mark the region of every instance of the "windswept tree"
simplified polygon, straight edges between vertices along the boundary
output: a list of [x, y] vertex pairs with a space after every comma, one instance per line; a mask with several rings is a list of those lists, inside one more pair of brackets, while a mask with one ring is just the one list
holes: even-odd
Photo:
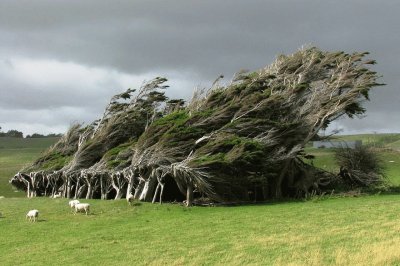
[[131, 96], [136, 90], [129, 89], [123, 93], [113, 96], [107, 106], [101, 119], [92, 123], [91, 125], [87, 126], [80, 136], [77, 151], [69, 164], [65, 166], [65, 171], [74, 171], [89, 168], [99, 161], [107, 151], [129, 140], [136, 139], [142, 134], [146, 127], [161, 115], [158, 106], [167, 100], [164, 91], [168, 86], [162, 84], [167, 81], [165, 78], [155, 78], [155, 79], [143, 85], [139, 90], [135, 97]]
[[[157, 78], [142, 86], [134, 98], [134, 90], [129, 90], [112, 98], [101, 119], [86, 127], [78, 130], [79, 136], [73, 156], [62, 167], [63, 172], [73, 172], [85, 169], [100, 171], [123, 171], [129, 173], [124, 182], [109, 181], [119, 196], [126, 187], [126, 195], [132, 193], [136, 199], [151, 201], [169, 199], [178, 192], [190, 206], [195, 198], [204, 197], [217, 201], [255, 200], [303, 195], [328, 183], [332, 175], [305, 163], [304, 147], [311, 140], [317, 137], [319, 131], [341, 116], [355, 117], [364, 113], [363, 101], [368, 100], [371, 87], [379, 86], [377, 74], [367, 67], [376, 62], [365, 58], [367, 53], [326, 52], [313, 47], [302, 49], [291, 55], [281, 55], [270, 65], [255, 72], [239, 71], [228, 85], [220, 85], [222, 75], [215, 81], [210, 89], [196, 90], [187, 105], [181, 99], [169, 100], [164, 95], [165, 79]], [[48, 160], [42, 157], [42, 163], [35, 165], [42, 169]], [[63, 147], [59, 142], [56, 147]]]

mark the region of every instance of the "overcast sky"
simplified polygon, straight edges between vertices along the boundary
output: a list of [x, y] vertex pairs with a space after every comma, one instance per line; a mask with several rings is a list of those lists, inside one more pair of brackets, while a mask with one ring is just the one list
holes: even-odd
[[227, 1], [208, 0], [188, 1], [149, 0], [137, 1], [67, 0], [63, 1], [49, 0], [0, 0], [0, 125], [3, 131], [16, 128], [26, 134], [39, 133], [63, 133], [74, 122], [88, 122], [97, 119], [111, 96], [128, 88], [138, 88], [143, 82], [157, 76], [167, 76], [171, 87], [168, 93], [170, 97], [189, 98], [195, 86], [208, 87], [219, 74], [225, 74], [227, 83], [236, 71], [243, 69], [255, 70], [271, 63], [278, 54], [294, 52], [303, 45], [311, 44], [325, 50], [370, 51], [370, 57], [379, 63], [373, 68], [384, 77], [380, 80], [388, 85], [371, 92], [371, 102], [366, 103], [366, 117], [360, 120], [340, 120], [331, 127], [343, 129], [343, 133], [400, 132], [400, 124], [397, 116], [400, 112], [400, 29], [400, 0], [382, 1], [362, 0], [357, 1], [285, 0], [269, 1], [265, 0]]

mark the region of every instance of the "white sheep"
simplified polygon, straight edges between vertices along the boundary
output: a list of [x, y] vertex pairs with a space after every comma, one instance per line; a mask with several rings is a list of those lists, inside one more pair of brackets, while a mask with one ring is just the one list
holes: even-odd
[[27, 213], [26, 218], [27, 220], [28, 218], [30, 222], [31, 221], [36, 222], [37, 220], [39, 215], [39, 211], [37, 210], [31, 210]]
[[59, 194], [55, 194], [54, 193], [53, 198], [61, 198], [61, 192], [57, 193]]
[[90, 208], [90, 204], [86, 203], [76, 203], [78, 204], [74, 204], [75, 209], [75, 213], [73, 214], [76, 214], [78, 212], [83, 212], [83, 211], [88, 215]]
[[127, 195], [126, 199], [129, 205], [131, 205], [134, 200], [134, 196], [132, 194], [128, 194], [130, 195]]
[[79, 204], [80, 202], [81, 201], [74, 199], [76, 200], [73, 200], [69, 201], [69, 206], [72, 208], [74, 208], [75, 204]]

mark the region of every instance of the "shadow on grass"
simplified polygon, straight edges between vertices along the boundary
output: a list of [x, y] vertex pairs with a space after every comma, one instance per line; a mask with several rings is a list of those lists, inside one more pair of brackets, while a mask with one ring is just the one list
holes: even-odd
[[216, 208], [217, 207], [227, 207], [246, 206], [253, 206], [272, 205], [276, 205], [288, 203], [304, 202], [304, 199], [298, 198], [285, 198], [283, 199], [269, 200], [263, 201], [259, 201], [253, 202], [255, 201], [249, 202], [236, 202], [218, 203], [214, 204]]
[[83, 213], [75, 213], [77, 214], [74, 213], [70, 213], [74, 216], [96, 216], [99, 214], [93, 213], [92, 212], [87, 214]]

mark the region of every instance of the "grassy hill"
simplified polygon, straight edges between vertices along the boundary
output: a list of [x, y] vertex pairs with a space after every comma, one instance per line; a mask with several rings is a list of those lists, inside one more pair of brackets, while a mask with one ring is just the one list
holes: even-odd
[[[208, 264], [235, 265], [400, 265], [400, 225], [399, 221], [400, 197], [396, 195], [376, 195], [353, 198], [326, 198], [321, 200], [284, 202], [259, 205], [231, 207], [199, 207], [187, 208], [179, 205], [142, 203], [130, 208], [124, 200], [112, 201], [88, 200], [92, 206], [92, 214], [87, 216], [83, 214], [73, 215], [67, 204], [67, 199], [32, 198], [0, 199], [0, 209], [4, 217], [0, 219], [0, 256], [2, 265], [51, 265], [55, 264], [82, 265], [200, 265]], [[26, 212], [34, 208], [40, 211], [39, 223], [30, 223], [24, 219]]]
[[32, 161], [38, 157], [40, 153], [56, 142], [59, 138], [36, 138], [28, 139], [16, 138], [0, 137], [0, 196], [10, 197], [23, 196], [24, 194], [13, 191], [12, 187], [8, 184], [8, 180], [16, 173], [26, 164]]

